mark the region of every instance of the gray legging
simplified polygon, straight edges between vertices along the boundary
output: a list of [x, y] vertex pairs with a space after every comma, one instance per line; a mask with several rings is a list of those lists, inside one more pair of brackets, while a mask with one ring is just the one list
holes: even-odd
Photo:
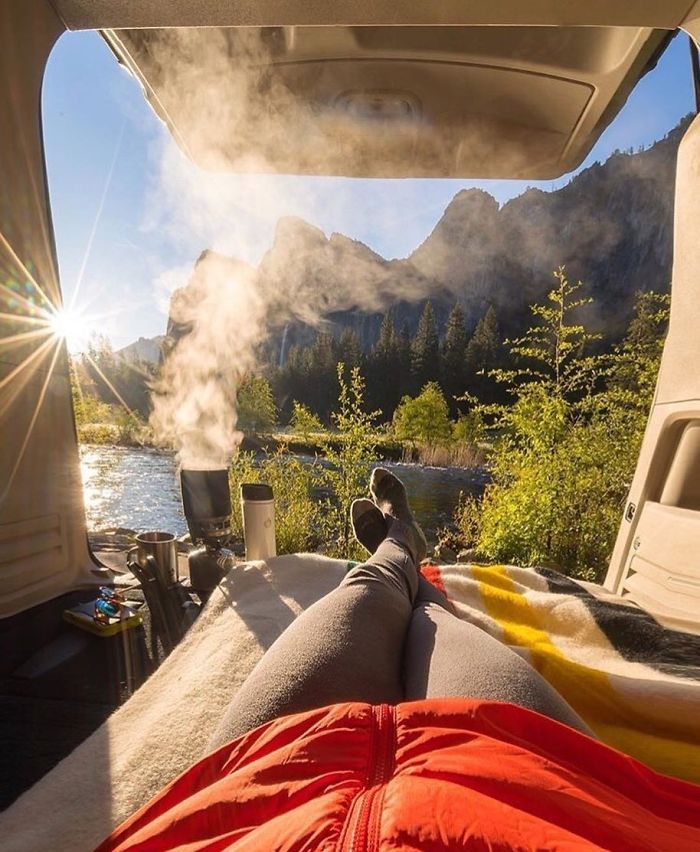
[[520, 656], [483, 631], [451, 614], [446, 598], [420, 576], [399, 529], [394, 528], [369, 561], [350, 570], [338, 587], [303, 612], [272, 644], [234, 697], [209, 745], [211, 749], [280, 716], [342, 702], [355, 701], [392, 704], [425, 698], [464, 697], [508, 702], [530, 708], [590, 735], [591, 731], [560, 695]]

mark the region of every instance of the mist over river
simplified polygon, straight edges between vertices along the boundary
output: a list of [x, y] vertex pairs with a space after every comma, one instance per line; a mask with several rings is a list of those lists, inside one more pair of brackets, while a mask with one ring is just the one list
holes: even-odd
[[[85, 445], [80, 448], [80, 453], [88, 530], [92, 532], [118, 527], [139, 531], [156, 530], [171, 531], [179, 536], [187, 531], [180, 498], [175, 455], [145, 448], [129, 448]], [[382, 465], [395, 472], [405, 483], [418, 521], [423, 527], [430, 542], [434, 540], [436, 530], [450, 521], [461, 492], [478, 494], [483, 488], [484, 477], [482, 472], [455, 468], [438, 468], [381, 461]], [[298, 456], [303, 460], [313, 461], [310, 457]]]

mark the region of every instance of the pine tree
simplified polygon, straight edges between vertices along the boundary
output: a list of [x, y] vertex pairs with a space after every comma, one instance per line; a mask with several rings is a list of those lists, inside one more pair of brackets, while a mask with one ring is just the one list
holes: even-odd
[[378, 339], [367, 358], [367, 396], [370, 407], [379, 410], [383, 419], [388, 421], [400, 399], [399, 390], [399, 370], [397, 346], [397, 336], [394, 321], [393, 311], [389, 309], [384, 316], [379, 331]]
[[399, 400], [403, 395], [412, 393], [413, 383], [411, 372], [411, 332], [408, 322], [405, 320], [396, 339], [396, 391]]
[[467, 385], [468, 389], [483, 401], [492, 395], [492, 384], [488, 377], [489, 371], [496, 368], [500, 363], [502, 352], [502, 347], [497, 317], [494, 307], [490, 305], [484, 316], [479, 320], [472, 337], [466, 347], [465, 356], [465, 365]]
[[379, 358], [387, 359], [393, 355], [395, 355], [397, 342], [393, 310], [391, 308], [385, 313], [380, 327], [378, 339], [374, 349], [374, 354]]
[[464, 313], [460, 305], [456, 304], [449, 315], [446, 325], [445, 336], [441, 361], [442, 385], [445, 390], [451, 410], [455, 414], [456, 408], [454, 397], [463, 393], [465, 388], [465, 358], [467, 342]]
[[635, 299], [634, 313], [623, 341], [616, 349], [610, 379], [610, 385], [620, 391], [627, 391], [641, 411], [645, 411], [650, 406], [656, 381], [668, 323], [670, 306], [670, 293], [647, 292], [637, 292]]
[[308, 383], [306, 395], [296, 397], [309, 405], [311, 409], [327, 422], [336, 400], [338, 391], [335, 367], [338, 361], [338, 353], [336, 344], [331, 334], [327, 332], [319, 332], [313, 346], [310, 351], [310, 367], [307, 379]]
[[312, 361], [317, 366], [334, 366], [337, 353], [335, 351], [335, 342], [331, 334], [323, 331], [319, 331], [312, 347]]
[[347, 375], [355, 367], [360, 366], [362, 354], [359, 338], [356, 331], [351, 328], [346, 328], [341, 335], [338, 345], [338, 361], [342, 361], [345, 365]]
[[427, 301], [419, 322], [415, 339], [413, 343], [411, 354], [411, 365], [413, 378], [416, 386], [421, 388], [430, 381], [438, 378], [439, 364], [439, 341], [434, 311], [431, 302]]
[[670, 294], [651, 291], [646, 292], [638, 291], [635, 295], [634, 310], [625, 339], [628, 344], [645, 356], [657, 357], [662, 347], [668, 321], [668, 315], [670, 303]]
[[277, 404], [282, 416], [285, 420], [290, 416], [292, 400], [296, 399], [308, 406], [312, 406], [316, 403], [310, 397], [311, 350], [307, 347], [294, 344], [288, 349], [284, 365], [275, 371], [273, 385]]

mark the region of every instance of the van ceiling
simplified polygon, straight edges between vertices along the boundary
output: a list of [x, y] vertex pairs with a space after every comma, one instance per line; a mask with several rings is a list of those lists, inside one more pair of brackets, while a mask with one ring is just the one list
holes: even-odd
[[[118, 57], [140, 81], [149, 101], [187, 155], [205, 169], [371, 177], [555, 178], [577, 167], [624, 103], [639, 78], [654, 65], [670, 36], [688, 4], [674, 0], [634, 3], [596, 0], [561, 4], [554, 22], [551, 3], [536, 0], [500, 3], [424, 2], [293, 3], [264, 0], [254, 3], [109, 0], [53, 0], [69, 28], [98, 27]], [[567, 26], [520, 25], [524, 16], [529, 24], [556, 22]]]
[[191, 158], [206, 169], [372, 177], [555, 178], [571, 170], [581, 162], [669, 37], [666, 31], [633, 28], [471, 27], [273, 27], [265, 28], [225, 28], [122, 30], [104, 34], [121, 61], [140, 79], [150, 103]]
[[88, 0], [52, 0], [52, 4], [69, 29], [101, 29], [212, 26], [283, 26], [470, 25], [625, 26], [676, 29], [692, 5], [692, 0], [556, 0], [431, 0], [235, 0]]

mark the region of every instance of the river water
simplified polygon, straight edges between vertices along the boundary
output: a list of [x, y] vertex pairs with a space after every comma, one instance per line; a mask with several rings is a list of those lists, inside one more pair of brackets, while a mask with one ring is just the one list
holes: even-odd
[[[177, 474], [177, 464], [174, 455], [149, 449], [96, 446], [82, 446], [80, 452], [88, 530], [95, 531], [118, 527], [139, 531], [162, 530], [181, 535], [187, 531], [181, 504]], [[436, 530], [450, 521], [461, 492], [476, 493], [483, 489], [484, 473], [456, 468], [438, 468], [387, 462], [380, 463], [393, 471], [405, 482], [418, 522], [423, 526], [429, 540], [433, 540]]]

